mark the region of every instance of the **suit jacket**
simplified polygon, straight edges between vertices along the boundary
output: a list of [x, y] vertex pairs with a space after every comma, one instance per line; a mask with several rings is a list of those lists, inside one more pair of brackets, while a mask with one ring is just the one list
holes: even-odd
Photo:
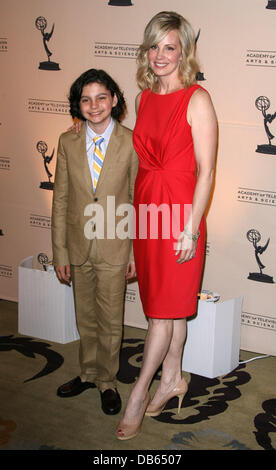
[[[132, 251], [132, 244], [130, 238], [120, 239], [117, 235], [115, 226], [115, 236], [112, 240], [107, 237], [107, 224], [109, 228], [117, 224], [124, 216], [118, 216], [112, 221], [114, 214], [109, 214], [109, 221], [107, 208], [108, 200], [113, 195], [116, 210], [120, 204], [132, 204], [133, 200], [134, 185], [138, 166], [138, 160], [132, 144], [132, 131], [116, 122], [110, 138], [97, 186], [94, 193], [86, 152], [86, 126], [82, 125], [79, 135], [74, 130], [63, 133], [59, 140], [52, 209], [52, 234], [53, 262], [55, 266], [74, 265], [81, 265], [87, 260], [93, 241], [93, 233], [89, 238], [85, 233], [85, 227], [87, 232], [91, 218], [95, 221], [94, 213], [90, 211], [90, 218], [85, 213], [85, 208], [90, 204], [97, 204], [104, 218], [104, 239], [97, 237], [97, 244], [105, 261], [110, 264], [115, 265], [123, 264], [133, 260]], [[95, 229], [91, 223], [90, 230]]]

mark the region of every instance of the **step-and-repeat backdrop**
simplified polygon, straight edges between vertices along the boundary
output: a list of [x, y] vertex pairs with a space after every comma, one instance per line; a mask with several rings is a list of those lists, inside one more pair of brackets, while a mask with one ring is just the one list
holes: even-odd
[[[276, 0], [96, 0], [58, 0], [9, 0], [1, 4], [0, 27], [0, 101], [0, 298], [18, 301], [18, 266], [23, 258], [44, 253], [51, 260], [51, 210], [58, 136], [71, 125], [67, 98], [70, 85], [82, 72], [92, 67], [105, 69], [120, 85], [124, 92], [129, 111], [123, 124], [133, 129], [135, 123], [134, 100], [138, 91], [135, 80], [137, 47], [141, 41], [145, 25], [153, 15], [162, 10], [175, 10], [188, 19], [198, 34], [197, 53], [201, 68], [201, 84], [210, 92], [217, 112], [219, 124], [219, 143], [216, 176], [212, 201], [207, 217], [208, 231], [203, 287], [219, 293], [222, 300], [244, 295], [242, 318], [242, 349], [271, 354], [276, 354], [276, 181], [275, 177], [276, 167], [276, 51], [275, 46]], [[127, 295], [127, 301], [134, 302], [131, 288]]]

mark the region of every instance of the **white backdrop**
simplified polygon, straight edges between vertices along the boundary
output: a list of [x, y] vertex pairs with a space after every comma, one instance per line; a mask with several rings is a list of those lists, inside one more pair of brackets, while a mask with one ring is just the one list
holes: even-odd
[[[267, 0], [135, 0], [128, 1], [84, 0], [77, 2], [70, 0], [11, 0], [1, 5], [0, 30], [0, 98], [0, 297], [16, 301], [18, 297], [18, 265], [23, 258], [43, 252], [51, 259], [51, 241], [50, 236], [52, 191], [44, 184], [48, 179], [44, 166], [44, 158], [52, 175], [49, 182], [54, 182], [57, 143], [59, 135], [71, 125], [67, 97], [70, 85], [82, 72], [92, 67], [104, 69], [117, 80], [124, 92], [128, 107], [128, 114], [123, 124], [133, 129], [135, 123], [134, 100], [138, 90], [135, 81], [137, 47], [141, 41], [145, 25], [154, 14], [162, 10], [174, 10], [186, 17], [200, 34], [198, 42], [198, 57], [205, 80], [201, 84], [211, 93], [219, 121], [219, 143], [216, 178], [211, 207], [207, 215], [208, 234], [203, 287], [220, 293], [222, 300], [244, 295], [241, 348], [271, 354], [276, 352], [276, 322], [275, 299], [276, 260], [275, 225], [276, 187], [275, 177], [276, 155], [273, 138], [269, 146], [268, 131], [276, 136], [276, 96], [275, 87], [276, 53], [274, 44], [276, 19], [276, 2]], [[39, 64], [48, 60], [41, 32], [35, 25], [38, 17], [44, 17], [44, 34], [52, 34], [46, 44], [52, 54], [50, 58], [57, 70], [40, 69]], [[255, 250], [264, 267], [261, 274], [255, 254]], [[128, 287], [127, 302], [135, 301]], [[268, 99], [257, 100], [260, 96]]]

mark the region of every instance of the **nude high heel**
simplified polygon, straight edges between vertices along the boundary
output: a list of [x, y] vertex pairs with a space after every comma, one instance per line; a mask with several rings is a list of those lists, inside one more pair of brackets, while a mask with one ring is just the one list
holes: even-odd
[[175, 388], [169, 393], [167, 395], [164, 399], [161, 404], [157, 406], [149, 404], [149, 405], [146, 410], [145, 415], [148, 416], [155, 417], [160, 415], [169, 400], [177, 396], [178, 398], [178, 414], [180, 414], [180, 411], [183, 399], [187, 392], [188, 388], [188, 386], [184, 378], [181, 379], [181, 380]]
[[147, 394], [145, 401], [144, 399], [143, 411], [141, 420], [137, 423], [132, 425], [126, 425], [119, 423], [116, 433], [116, 435], [117, 439], [122, 440], [127, 440], [131, 439], [135, 437], [140, 433], [145, 413], [150, 401], [150, 395], [148, 391]]

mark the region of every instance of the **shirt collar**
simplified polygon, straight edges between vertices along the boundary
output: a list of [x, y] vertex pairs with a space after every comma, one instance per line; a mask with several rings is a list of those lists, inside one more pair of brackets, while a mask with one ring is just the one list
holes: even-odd
[[[110, 122], [103, 134], [100, 134], [104, 139], [108, 141], [112, 133], [114, 126], [114, 121], [112, 117], [111, 118]], [[99, 134], [95, 133], [88, 124], [88, 121], [86, 121], [86, 130], [87, 136], [88, 136], [92, 139], [95, 137], [99, 136]]]

